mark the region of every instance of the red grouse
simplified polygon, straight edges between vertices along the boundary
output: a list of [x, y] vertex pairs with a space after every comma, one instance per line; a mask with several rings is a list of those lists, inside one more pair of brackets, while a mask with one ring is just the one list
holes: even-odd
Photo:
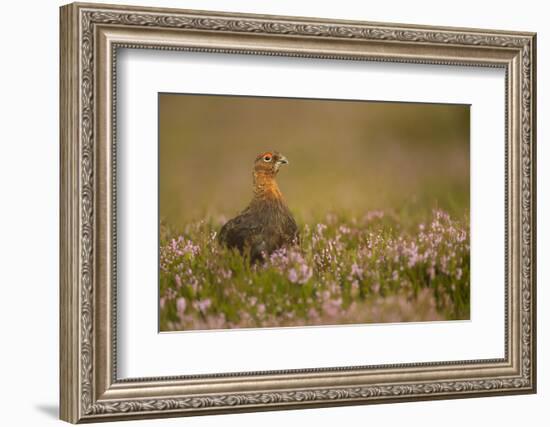
[[252, 262], [262, 260], [264, 256], [286, 245], [297, 243], [299, 236], [297, 224], [285, 202], [275, 179], [281, 165], [289, 164], [286, 158], [277, 151], [261, 153], [256, 159], [254, 164], [253, 175], [254, 192], [253, 197], [247, 208], [234, 218], [228, 221], [221, 229], [219, 235], [219, 242], [230, 248], [236, 248], [243, 254], [248, 253]]

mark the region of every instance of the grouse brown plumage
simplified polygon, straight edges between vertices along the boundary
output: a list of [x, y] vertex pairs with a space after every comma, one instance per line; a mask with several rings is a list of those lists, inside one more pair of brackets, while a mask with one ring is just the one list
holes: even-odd
[[284, 200], [275, 178], [281, 166], [289, 163], [286, 157], [275, 151], [259, 154], [255, 161], [253, 171], [253, 182], [254, 188], [253, 197], [247, 208], [234, 218], [230, 220], [221, 228], [218, 238], [220, 243], [230, 248], [236, 248], [243, 254], [248, 253], [252, 262], [262, 260], [264, 255], [268, 255], [281, 247], [298, 243], [299, 235], [298, 228], [295, 220]]

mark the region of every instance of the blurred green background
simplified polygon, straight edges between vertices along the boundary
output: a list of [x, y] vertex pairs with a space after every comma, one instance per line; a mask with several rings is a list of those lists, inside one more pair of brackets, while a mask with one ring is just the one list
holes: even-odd
[[469, 150], [470, 108], [466, 105], [374, 102], [173, 94], [159, 94], [160, 218], [176, 228], [183, 228], [188, 222], [207, 217], [231, 217], [246, 207], [252, 195], [252, 167], [256, 155], [263, 151], [276, 150], [287, 156], [291, 165], [282, 169], [278, 177], [279, 185], [292, 211], [299, 221], [306, 222], [330, 212], [343, 212], [359, 216], [367, 210], [393, 211], [414, 216], [426, 213], [435, 207], [445, 209], [452, 215], [462, 216], [469, 211]]

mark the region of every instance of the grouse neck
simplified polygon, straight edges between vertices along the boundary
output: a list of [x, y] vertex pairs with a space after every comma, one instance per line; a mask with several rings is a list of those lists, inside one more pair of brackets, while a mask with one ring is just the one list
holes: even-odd
[[264, 199], [269, 199], [282, 200], [282, 194], [279, 188], [274, 176], [261, 173], [253, 173], [254, 189], [254, 194], [255, 198]]

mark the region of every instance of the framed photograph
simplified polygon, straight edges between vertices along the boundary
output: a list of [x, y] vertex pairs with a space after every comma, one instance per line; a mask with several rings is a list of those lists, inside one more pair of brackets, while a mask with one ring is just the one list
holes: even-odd
[[297, 408], [528, 393], [536, 392], [536, 332], [535, 33], [421, 26], [74, 3], [61, 8], [61, 70], [60, 99], [61, 171], [60, 396], [61, 418], [72, 423]]

